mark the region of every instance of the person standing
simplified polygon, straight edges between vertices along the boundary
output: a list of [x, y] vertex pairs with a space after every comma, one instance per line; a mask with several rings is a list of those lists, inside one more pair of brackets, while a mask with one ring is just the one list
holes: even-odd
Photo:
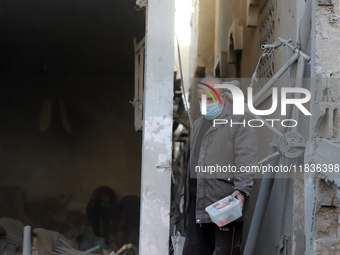
[[[181, 196], [181, 207], [185, 204], [186, 237], [183, 251], [183, 255], [234, 255], [241, 254], [241, 241], [243, 221], [246, 215], [248, 200], [253, 183], [253, 175], [249, 173], [243, 173], [239, 171], [242, 166], [248, 166], [257, 165], [257, 142], [254, 128], [246, 125], [250, 118], [249, 114], [239, 115], [233, 115], [232, 106], [226, 99], [226, 91], [218, 88], [214, 89], [216, 84], [223, 84], [220, 79], [213, 77], [206, 77], [198, 83], [197, 90], [198, 97], [202, 111], [202, 96], [206, 94], [206, 114], [200, 117], [194, 122], [191, 134], [190, 154], [184, 190]], [[244, 213], [241, 218], [220, 228], [212, 222], [209, 216], [205, 211], [206, 207], [229, 195], [239, 200]], [[197, 170], [217, 165], [222, 167], [235, 166], [236, 172], [201, 172]], [[228, 124], [220, 125], [214, 125], [213, 119], [226, 119]], [[217, 100], [216, 92], [219, 96], [221, 101]]]

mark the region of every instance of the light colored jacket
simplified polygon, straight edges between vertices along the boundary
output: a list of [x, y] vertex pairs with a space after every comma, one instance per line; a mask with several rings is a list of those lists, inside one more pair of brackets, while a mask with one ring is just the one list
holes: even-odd
[[[215, 166], [215, 170], [219, 165], [221, 168], [230, 166], [239, 171], [241, 167], [257, 165], [257, 142], [254, 128], [248, 126], [248, 120], [251, 119], [249, 114], [241, 115], [232, 115], [232, 105], [226, 102], [221, 114], [216, 118], [228, 120], [227, 124], [211, 126], [208, 130], [203, 139], [201, 145], [197, 167], [201, 168]], [[229, 172], [203, 173], [197, 172], [196, 216], [196, 223], [211, 223], [209, 215], [205, 212], [205, 208], [215, 202], [229, 195], [236, 190], [244, 191], [249, 196], [253, 183], [253, 173]], [[194, 123], [191, 135], [191, 152], [194, 151], [200, 127], [205, 117], [201, 115]], [[190, 200], [189, 187], [189, 173], [187, 173], [185, 193], [186, 191], [186, 216], [188, 213]], [[246, 215], [246, 207], [242, 213]], [[191, 153], [189, 163], [193, 156]], [[231, 120], [234, 124], [231, 126]], [[245, 120], [245, 128], [243, 123]]]

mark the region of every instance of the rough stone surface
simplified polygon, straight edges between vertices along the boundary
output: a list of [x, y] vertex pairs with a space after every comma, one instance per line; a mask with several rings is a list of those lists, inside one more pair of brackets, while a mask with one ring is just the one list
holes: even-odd
[[319, 6], [327, 6], [332, 5], [332, 0], [319, 0], [318, 3]]
[[[340, 59], [340, 29], [339, 16], [340, 12], [339, 1], [327, 0], [313, 0], [313, 15], [312, 46], [315, 64], [314, 75], [311, 76], [315, 78], [312, 92], [314, 99], [312, 107], [311, 134], [311, 140], [307, 143], [307, 147], [305, 155], [305, 163], [323, 164], [332, 165], [339, 164], [339, 148], [338, 144], [339, 140], [339, 115], [338, 111], [339, 107], [340, 91], [339, 81]], [[306, 250], [305, 254], [340, 254], [339, 235], [339, 192], [340, 182], [337, 173], [325, 172], [327, 173], [310, 173], [305, 175], [307, 185], [305, 189], [306, 199], [310, 203], [305, 203], [306, 207]]]

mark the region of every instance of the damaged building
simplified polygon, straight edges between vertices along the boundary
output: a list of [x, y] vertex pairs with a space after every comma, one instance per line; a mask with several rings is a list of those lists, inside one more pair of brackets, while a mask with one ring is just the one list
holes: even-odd
[[[38, 228], [57, 232], [69, 238], [82, 236], [83, 240], [77, 243], [85, 250], [93, 247], [90, 231], [93, 222], [98, 220], [95, 236], [105, 238], [106, 245], [111, 246], [116, 250], [123, 244], [132, 242], [138, 248], [139, 204], [141, 167], [141, 132], [135, 132], [133, 124], [134, 114], [131, 102], [134, 96], [134, 51], [133, 38], [140, 40], [145, 35], [145, 11], [139, 11], [134, 1], [0, 1], [0, 52], [1, 141], [0, 186], [0, 218], [11, 218], [31, 227], [33, 239]], [[4, 240], [0, 246], [1, 254], [9, 254], [13, 247], [6, 253], [2, 251], [7, 244]], [[2, 222], [1, 237], [9, 225]], [[123, 240], [132, 233], [130, 227], [135, 228], [130, 240]], [[103, 248], [103, 240], [97, 240]], [[106, 215], [107, 211], [111, 214], [108, 220]], [[108, 234], [106, 228], [111, 227], [116, 230], [110, 229]]]
[[[194, 88], [194, 79], [206, 76], [215, 76], [223, 78], [236, 78], [240, 80], [242, 89], [246, 95], [247, 87], [252, 87], [255, 109], [269, 109], [272, 105], [272, 87], [269, 83], [274, 83], [273, 87], [300, 87], [311, 91], [311, 100], [304, 105], [310, 111], [311, 117], [301, 113], [283, 116], [278, 112], [271, 114], [269, 119], [298, 119], [298, 126], [284, 129], [278, 122], [275, 126], [276, 131], [265, 127], [257, 128], [257, 135], [259, 150], [259, 163], [267, 163], [284, 166], [300, 166], [300, 170], [289, 176], [281, 173], [263, 175], [256, 180], [250, 201], [253, 214], [252, 220], [245, 221], [243, 241], [244, 254], [338, 254], [340, 249], [338, 236], [339, 208], [339, 174], [337, 170], [339, 163], [338, 157], [339, 153], [339, 65], [338, 52], [340, 47], [338, 39], [339, 27], [339, 1], [278, 1], [272, 0], [264, 1], [258, 0], [236, 1], [220, 0], [214, 1], [198, 0], [193, 2], [194, 10], [191, 21], [192, 31], [192, 39], [190, 53], [190, 69], [191, 85]], [[195, 118], [200, 114], [195, 101], [190, 114]], [[297, 49], [301, 50], [294, 60]], [[302, 144], [293, 146], [290, 142]], [[320, 166], [326, 167], [321, 171]], [[190, 92], [195, 93], [195, 88]], [[277, 152], [278, 158], [274, 159]]]

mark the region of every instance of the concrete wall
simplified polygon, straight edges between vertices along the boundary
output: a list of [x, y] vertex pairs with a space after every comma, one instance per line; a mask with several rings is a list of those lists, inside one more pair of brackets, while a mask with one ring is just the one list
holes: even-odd
[[193, 123], [200, 115], [196, 92], [197, 78], [201, 78], [205, 76], [213, 76], [214, 56], [215, 30], [215, 1], [207, 0], [194, 0], [193, 5], [194, 9], [191, 20], [191, 43], [189, 57], [189, 66], [190, 88], [190, 115]]
[[[314, 96], [312, 104], [313, 108], [313, 114], [311, 122], [311, 127], [310, 139], [307, 144], [307, 149], [305, 155], [305, 162], [312, 164], [325, 164], [334, 166], [339, 163], [339, 116], [338, 112], [340, 99], [339, 94], [340, 89], [339, 82], [339, 51], [340, 47], [339, 34], [340, 25], [339, 20], [339, 11], [340, 13], [339, 1], [325, 1], [312, 1], [313, 5], [312, 18], [312, 52], [312, 84], [313, 82], [312, 93]], [[326, 172], [321, 174], [315, 173], [311, 173], [305, 174], [306, 218], [305, 232], [306, 232], [306, 254], [321, 254], [319, 253], [337, 254], [340, 252], [339, 239], [339, 192], [340, 182], [337, 174]]]
[[197, 58], [197, 67], [206, 67], [205, 74], [208, 75], [212, 75], [213, 71], [214, 57], [214, 47], [213, 49], [215, 37], [214, 31], [215, 23], [215, 1], [203, 0], [199, 0], [198, 7], [198, 15], [199, 19], [198, 23]]
[[174, 20], [175, 0], [165, 1], [152, 0], [148, 2], [146, 21], [145, 52], [145, 65], [143, 111], [142, 168], [141, 189], [140, 232], [139, 253], [152, 255], [167, 254], [169, 250], [170, 216], [172, 162], [172, 146], [173, 142], [172, 138], [174, 81]]
[[[46, 78], [39, 74], [12, 72], [8, 72], [0, 74], [0, 102], [1, 106], [0, 117], [1, 121], [0, 128], [0, 187], [14, 186], [22, 188], [26, 194], [28, 200], [44, 196], [69, 194], [73, 195], [68, 208], [84, 211], [92, 191], [97, 187], [103, 185], [112, 187], [120, 198], [128, 194], [140, 194], [141, 133], [134, 132], [133, 119], [133, 109], [129, 101], [133, 101], [133, 77], [116, 76], [112, 75], [60, 74], [54, 74], [50, 83], [46, 83]], [[54, 97], [51, 127], [45, 132], [40, 132], [39, 127], [39, 118], [43, 98], [50, 93]], [[62, 127], [57, 101], [59, 97], [64, 99], [67, 112], [73, 132], [68, 134]], [[49, 92], [47, 84], [53, 84], [54, 88]]]

